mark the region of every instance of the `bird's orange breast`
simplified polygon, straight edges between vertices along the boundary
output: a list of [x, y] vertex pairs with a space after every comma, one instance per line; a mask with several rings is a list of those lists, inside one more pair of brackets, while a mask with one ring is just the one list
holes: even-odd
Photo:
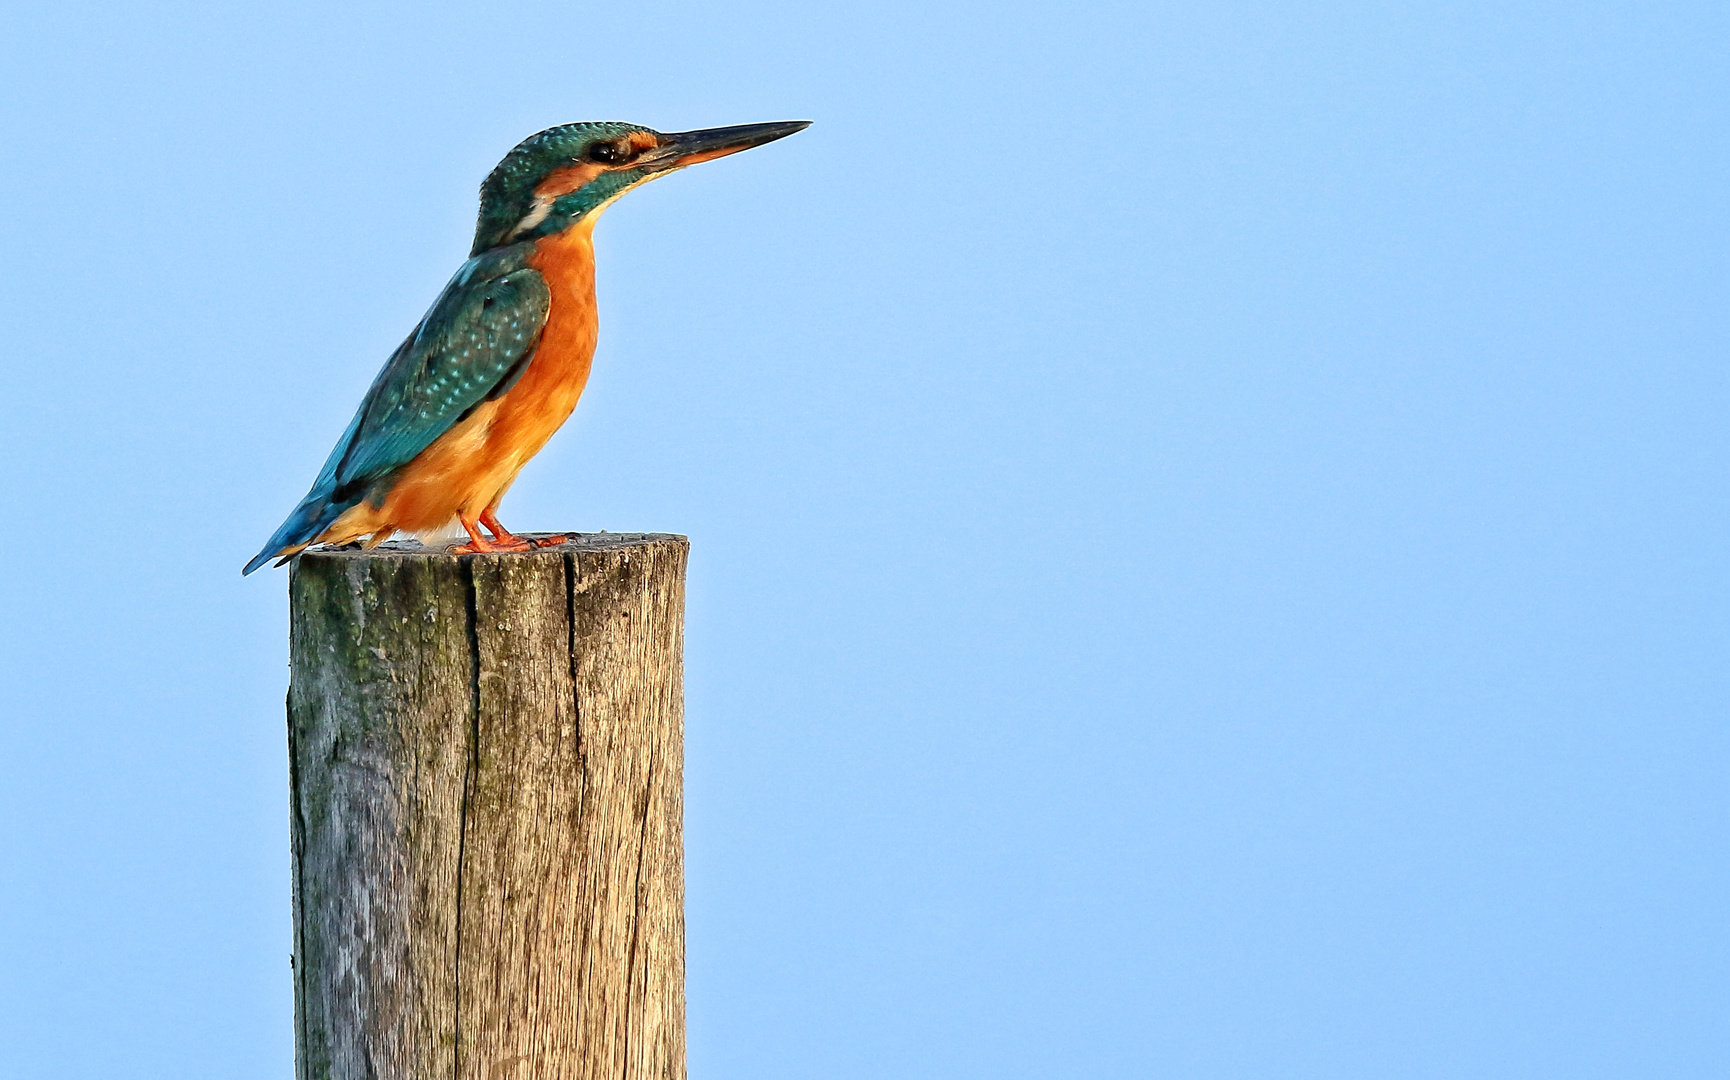
[[537, 350], [521, 378], [498, 402], [487, 441], [489, 454], [511, 464], [509, 479], [545, 444], [573, 411], [588, 381], [598, 334], [591, 221], [538, 241], [528, 263], [543, 275], [550, 292], [548, 317]]

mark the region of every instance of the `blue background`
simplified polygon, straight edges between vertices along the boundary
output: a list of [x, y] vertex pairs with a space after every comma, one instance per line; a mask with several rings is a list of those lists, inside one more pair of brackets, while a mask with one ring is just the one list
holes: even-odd
[[291, 1075], [283, 572], [237, 573], [303, 492], [373, 374], [467, 252], [479, 180], [520, 137], [559, 121], [620, 118], [668, 129], [810, 117], [809, 132], [631, 193], [599, 227], [603, 341], [585, 402], [504, 504], [514, 529], [667, 530], [690, 534], [688, 825], [691, 1055], [693, 1077], [1721, 1077], [1730, 1074], [1725, 315], [1730, 13], [1709, 4], [933, 4], [828, 6], [12, 4], [0, 42], [0, 298], [11, 513], [0, 662], [0, 1074], [17, 1079]]

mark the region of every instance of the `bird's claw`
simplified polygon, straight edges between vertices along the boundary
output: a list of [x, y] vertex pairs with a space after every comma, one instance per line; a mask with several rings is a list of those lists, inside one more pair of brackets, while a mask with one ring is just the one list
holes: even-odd
[[454, 554], [472, 554], [517, 553], [532, 550], [534, 546], [530, 541], [517, 539], [510, 542], [499, 542], [476, 539], [468, 543], [458, 545], [449, 550]]
[[547, 547], [557, 546], [569, 542], [569, 536], [562, 535], [534, 538], [523, 537], [513, 534], [507, 534], [508, 539], [494, 539], [490, 540], [480, 537], [471, 538], [470, 542], [450, 548], [452, 554], [503, 553], [519, 553]]

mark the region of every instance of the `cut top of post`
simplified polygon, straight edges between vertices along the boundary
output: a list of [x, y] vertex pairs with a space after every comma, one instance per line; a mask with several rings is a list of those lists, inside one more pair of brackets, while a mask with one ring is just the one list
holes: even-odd
[[[669, 542], [688, 546], [687, 537], [677, 534], [651, 533], [520, 533], [521, 538], [533, 540], [555, 535], [564, 535], [569, 539], [564, 543], [535, 549], [530, 552], [478, 556], [484, 558], [510, 559], [517, 556], [543, 553], [615, 551]], [[455, 554], [447, 547], [426, 544], [411, 539], [389, 541], [375, 548], [367, 549], [357, 545], [312, 548], [298, 555], [296, 559], [327, 558], [341, 560], [412, 559], [442, 559], [457, 560], [477, 556]]]

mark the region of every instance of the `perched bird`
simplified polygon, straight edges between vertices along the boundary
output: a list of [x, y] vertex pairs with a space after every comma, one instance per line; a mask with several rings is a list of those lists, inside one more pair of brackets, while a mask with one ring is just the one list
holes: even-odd
[[399, 530], [424, 535], [445, 531], [455, 518], [470, 538], [456, 552], [511, 552], [563, 541], [563, 537], [532, 541], [512, 535], [497, 519], [498, 504], [523, 466], [570, 416], [586, 383], [597, 338], [592, 231], [602, 211], [625, 192], [661, 175], [785, 137], [809, 125], [798, 121], [737, 126], [668, 134], [626, 123], [577, 123], [550, 128], [523, 141], [485, 178], [471, 255], [381, 371], [305, 497], [242, 572], [248, 574], [275, 557], [281, 565], [311, 544], [380, 543]]

